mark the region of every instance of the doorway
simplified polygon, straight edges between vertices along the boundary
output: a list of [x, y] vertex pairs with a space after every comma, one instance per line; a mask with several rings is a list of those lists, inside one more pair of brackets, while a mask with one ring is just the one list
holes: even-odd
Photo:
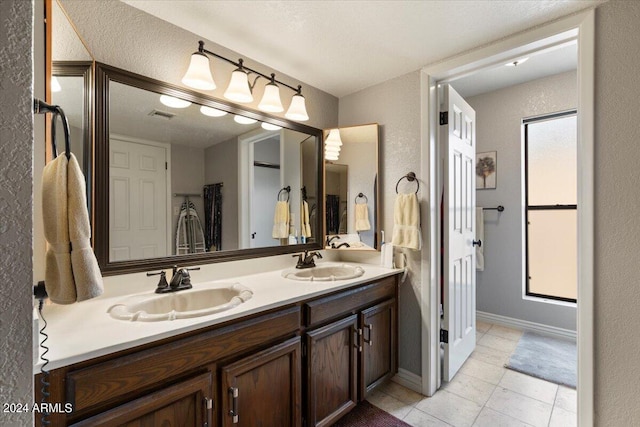
[[429, 202], [430, 200], [428, 250], [423, 252], [422, 303], [423, 328], [422, 333], [422, 393], [429, 396], [434, 394], [439, 386], [440, 371], [439, 360], [439, 249], [440, 245], [438, 227], [440, 222], [439, 193], [441, 182], [438, 147], [438, 115], [439, 111], [437, 85], [491, 66], [503, 63], [536, 51], [576, 39], [579, 45], [578, 70], [578, 134], [579, 140], [578, 175], [578, 204], [582, 207], [578, 214], [578, 359], [578, 420], [581, 425], [590, 425], [593, 421], [593, 326], [591, 321], [593, 310], [593, 273], [591, 268], [593, 256], [593, 99], [594, 11], [588, 11], [518, 35], [511, 38], [423, 70], [421, 77], [422, 84], [421, 103], [423, 107], [422, 132], [423, 136], [422, 173], [430, 178]]

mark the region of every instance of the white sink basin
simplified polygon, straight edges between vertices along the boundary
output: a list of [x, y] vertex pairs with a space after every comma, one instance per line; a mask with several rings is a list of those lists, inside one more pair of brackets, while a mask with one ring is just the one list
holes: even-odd
[[354, 278], [364, 275], [364, 270], [362, 267], [343, 264], [339, 265], [334, 265], [320, 266], [304, 269], [293, 269], [283, 271], [282, 276], [288, 279], [302, 281], [326, 281], [345, 280]]
[[139, 321], [160, 321], [203, 316], [231, 309], [250, 299], [253, 294], [250, 289], [238, 283], [217, 283], [208, 285], [197, 286], [192, 289], [164, 294], [149, 293], [131, 296], [123, 301], [110, 307], [107, 312], [114, 318], [122, 320]]

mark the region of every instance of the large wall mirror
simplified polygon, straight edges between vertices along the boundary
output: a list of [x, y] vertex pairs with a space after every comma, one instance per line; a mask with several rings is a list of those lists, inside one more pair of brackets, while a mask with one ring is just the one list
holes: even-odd
[[[326, 249], [351, 250], [379, 250], [380, 201], [378, 180], [379, 158], [378, 154], [379, 136], [377, 123], [323, 131], [325, 146], [339, 146], [339, 152], [326, 153], [325, 166], [325, 228], [326, 236], [324, 244]], [[342, 145], [329, 141], [338, 137]]]
[[[147, 270], [177, 263], [184, 265], [278, 254], [322, 247], [322, 206], [318, 201], [318, 194], [322, 194], [321, 167], [321, 130], [254, 111], [243, 110], [239, 106], [214, 99], [195, 92], [102, 64], [96, 64], [95, 251], [104, 273]], [[278, 202], [288, 202], [289, 218], [288, 224], [273, 224], [282, 221], [276, 213]], [[302, 224], [309, 224], [305, 233]]]

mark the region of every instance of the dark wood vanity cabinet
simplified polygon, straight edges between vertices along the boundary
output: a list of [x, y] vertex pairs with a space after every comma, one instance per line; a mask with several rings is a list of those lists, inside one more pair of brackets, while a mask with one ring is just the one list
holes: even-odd
[[[52, 413], [49, 419], [52, 426], [225, 426], [294, 426], [331, 425], [355, 406], [374, 387], [397, 372], [397, 282], [394, 276], [249, 316], [54, 370], [50, 373], [49, 402], [71, 403], [72, 413]], [[40, 402], [40, 374], [35, 377], [36, 400]], [[36, 425], [40, 425], [40, 417], [36, 417]]]
[[222, 426], [244, 426], [249, 427], [268, 426], [297, 427], [302, 426], [301, 397], [301, 339], [297, 337], [221, 368], [221, 402]]
[[[359, 400], [365, 399], [369, 391], [392, 376], [397, 372], [396, 356], [397, 352], [397, 293], [395, 278], [390, 278], [378, 282], [316, 300], [305, 304], [306, 320], [312, 326], [306, 333], [307, 356], [306, 361], [306, 381], [307, 425], [312, 426], [326, 426], [331, 425], [354, 407]], [[326, 325], [314, 328], [314, 324], [321, 324], [336, 317]]]

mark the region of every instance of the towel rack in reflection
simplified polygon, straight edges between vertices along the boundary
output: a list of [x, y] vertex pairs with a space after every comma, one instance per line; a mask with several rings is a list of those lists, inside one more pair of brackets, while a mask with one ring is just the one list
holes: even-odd
[[288, 202], [291, 189], [290, 185], [286, 187], [283, 187], [278, 193], [277, 197], [278, 201], [280, 201], [280, 197], [283, 192], [286, 192], [286, 201]]
[[398, 186], [401, 181], [406, 178], [409, 182], [411, 182], [415, 181], [417, 185], [417, 190], [416, 188], [415, 194], [417, 194], [419, 190], [419, 185], [420, 187], [419, 181], [416, 177], [415, 173], [413, 172], [409, 172], [409, 173], [403, 176], [397, 181], [396, 188], [396, 194], [398, 194]]
[[494, 208], [481, 208], [484, 210], [497, 210], [499, 212], [503, 212], [505, 210], [504, 206], [500, 205]]
[[365, 202], [364, 204], [366, 204], [368, 203], [368, 199], [366, 195], [364, 195], [361, 191], [355, 198], [354, 203], [358, 204], [358, 199], [364, 198]]

